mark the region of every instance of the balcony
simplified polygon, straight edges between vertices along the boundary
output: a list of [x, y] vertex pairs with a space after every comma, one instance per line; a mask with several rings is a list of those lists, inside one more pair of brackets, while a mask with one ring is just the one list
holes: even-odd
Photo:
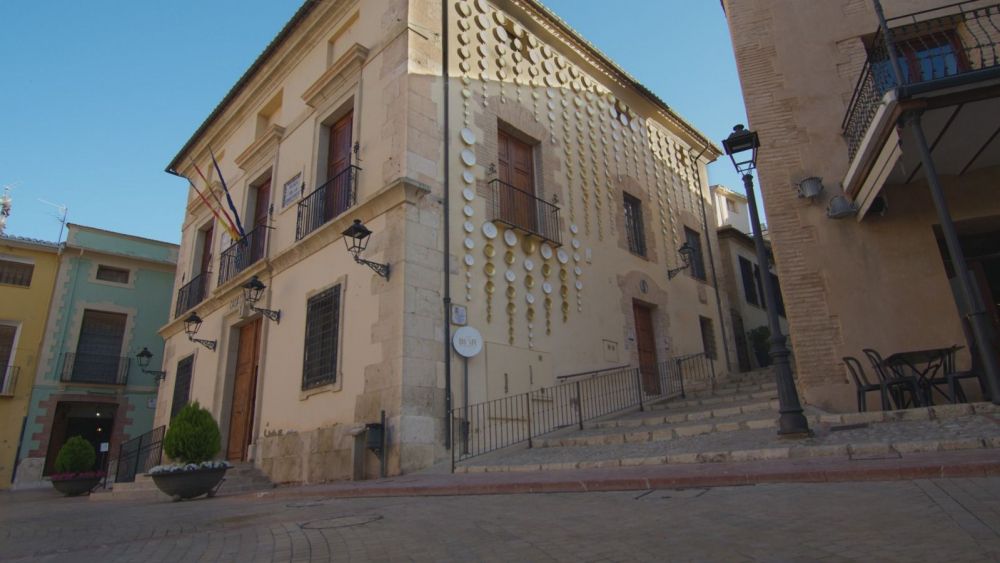
[[267, 232], [267, 225], [259, 225], [239, 240], [234, 243], [221, 253], [218, 285], [221, 286], [264, 257]]
[[545, 201], [528, 192], [524, 191], [498, 179], [489, 182], [488, 216], [490, 220], [539, 237], [556, 245], [561, 245], [559, 209], [556, 205]]
[[204, 272], [194, 277], [186, 284], [179, 289], [175, 310], [175, 317], [179, 317], [183, 313], [188, 310], [193, 308], [203, 301], [209, 292], [209, 288], [211, 272]]
[[860, 205], [862, 217], [884, 185], [924, 181], [912, 131], [899, 125], [903, 114], [914, 110], [923, 111], [923, 126], [940, 174], [958, 176], [972, 170], [1000, 164], [1000, 146], [996, 116], [1000, 114], [1000, 4], [976, 0], [962, 2], [887, 19], [893, 54], [899, 64], [899, 78], [881, 30], [867, 41], [868, 55], [842, 123], [842, 131], [848, 146], [849, 169], [843, 183], [845, 190]]
[[356, 202], [357, 178], [361, 169], [354, 165], [350, 165], [304, 198], [298, 203], [298, 210], [296, 232], [296, 240], [299, 240], [352, 207]]
[[11, 397], [13, 396], [15, 391], [19, 367], [11, 365], [9, 366], [0, 366], [0, 396]]
[[124, 386], [127, 382], [130, 363], [130, 358], [96, 353], [66, 352], [64, 356], [63, 366], [60, 381], [70, 383], [91, 383]]

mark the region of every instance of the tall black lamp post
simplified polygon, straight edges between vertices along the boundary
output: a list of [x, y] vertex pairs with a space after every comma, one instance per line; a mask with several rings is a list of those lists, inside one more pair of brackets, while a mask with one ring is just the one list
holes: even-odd
[[805, 437], [811, 434], [798, 397], [789, 361], [790, 353], [786, 345], [786, 338], [781, 330], [778, 316], [776, 288], [767, 272], [769, 261], [761, 231], [754, 190], [752, 171], [756, 169], [757, 150], [759, 146], [759, 139], [757, 133], [747, 129], [742, 125], [736, 125], [731, 135], [723, 141], [725, 151], [730, 157], [737, 171], [741, 173], [748, 203], [751, 224], [753, 231], [758, 262], [766, 274], [760, 277], [764, 287], [766, 309], [771, 337], [769, 353], [773, 363], [779, 399], [779, 435], [787, 437]]

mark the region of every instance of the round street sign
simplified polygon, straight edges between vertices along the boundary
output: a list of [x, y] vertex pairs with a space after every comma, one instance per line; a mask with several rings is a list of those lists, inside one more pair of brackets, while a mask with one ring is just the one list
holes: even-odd
[[453, 346], [456, 352], [463, 357], [470, 358], [475, 356], [481, 352], [483, 344], [482, 336], [478, 330], [469, 326], [465, 326], [456, 330], [453, 336]]

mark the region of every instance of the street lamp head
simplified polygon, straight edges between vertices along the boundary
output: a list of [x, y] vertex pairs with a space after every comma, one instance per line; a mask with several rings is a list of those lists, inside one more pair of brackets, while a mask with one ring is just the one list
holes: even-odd
[[756, 168], [757, 150], [760, 146], [759, 142], [759, 138], [756, 132], [751, 130], [747, 130], [743, 124], [737, 124], [727, 139], [723, 140], [723, 146], [726, 153], [731, 159], [736, 170], [741, 173], [745, 174]]
[[251, 279], [242, 286], [243, 288], [245, 300], [251, 304], [253, 304], [259, 301], [264, 290], [267, 286], [260, 281], [258, 277], [255, 274]]
[[356, 258], [365, 250], [372, 232], [364, 225], [360, 219], [355, 219], [352, 225], [347, 228], [342, 234], [348, 251]]
[[685, 242], [679, 247], [678, 251], [685, 265], [689, 265], [696, 250], [687, 242]]
[[142, 351], [137, 354], [137, 358], [140, 368], [144, 369], [148, 368], [150, 362], [153, 356], [153, 354], [149, 351], [147, 347], [143, 347]]
[[184, 319], [185, 333], [190, 337], [192, 337], [199, 332], [202, 320], [198, 315], [193, 311], [188, 317]]

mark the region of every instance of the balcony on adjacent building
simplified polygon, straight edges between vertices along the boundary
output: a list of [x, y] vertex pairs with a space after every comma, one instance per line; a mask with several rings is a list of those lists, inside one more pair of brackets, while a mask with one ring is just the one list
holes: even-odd
[[190, 281], [179, 289], [175, 309], [175, 317], [179, 317], [185, 312], [193, 308], [202, 302], [208, 294], [210, 281], [211, 272], [207, 271], [194, 276]]
[[65, 352], [60, 381], [70, 383], [102, 384], [126, 386], [130, 364], [130, 358], [98, 353], [78, 352]]
[[355, 165], [350, 165], [305, 197], [299, 202], [296, 229], [296, 240], [299, 240], [346, 211], [355, 205], [358, 173], [362, 170]]
[[495, 179], [489, 182], [488, 215], [490, 220], [539, 237], [556, 245], [561, 245], [559, 207], [537, 197], [532, 193], [520, 189], [499, 179]]
[[0, 366], [0, 396], [10, 397], [14, 395], [19, 367], [12, 365]]
[[959, 176], [972, 170], [1000, 164], [1000, 22], [1000, 3], [977, 0], [961, 2], [887, 19], [892, 52], [899, 64], [898, 76], [884, 36], [880, 30], [866, 41], [867, 57], [842, 124], [843, 133], [847, 142], [850, 165], [843, 183], [844, 189], [859, 205], [862, 217], [884, 185], [923, 181], [924, 177], [911, 128], [900, 126], [900, 118], [907, 112], [920, 110], [924, 129], [940, 174]]
[[267, 225], [258, 225], [241, 239], [235, 242], [222, 252], [220, 256], [219, 274], [218, 285], [221, 286], [264, 257], [266, 247]]

